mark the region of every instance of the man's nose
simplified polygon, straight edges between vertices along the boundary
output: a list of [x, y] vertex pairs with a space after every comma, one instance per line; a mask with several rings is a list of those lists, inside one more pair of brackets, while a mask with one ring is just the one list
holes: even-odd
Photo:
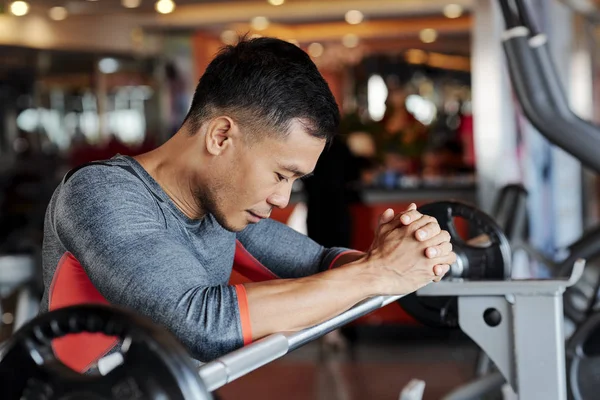
[[273, 193], [267, 200], [268, 203], [275, 207], [282, 209], [286, 207], [289, 203], [290, 198], [291, 194], [292, 184], [290, 183], [283, 188], [277, 192]]

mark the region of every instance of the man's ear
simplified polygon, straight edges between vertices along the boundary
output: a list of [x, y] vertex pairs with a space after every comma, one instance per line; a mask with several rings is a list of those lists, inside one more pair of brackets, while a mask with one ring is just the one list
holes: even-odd
[[206, 148], [208, 153], [212, 155], [219, 155], [229, 147], [231, 146], [231, 141], [233, 130], [238, 129], [234, 122], [231, 118], [224, 116], [223, 116], [212, 119], [208, 124], [205, 136]]

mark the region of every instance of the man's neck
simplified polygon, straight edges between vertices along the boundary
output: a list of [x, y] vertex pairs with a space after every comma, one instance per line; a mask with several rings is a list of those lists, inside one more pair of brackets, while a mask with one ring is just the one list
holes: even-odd
[[154, 150], [134, 157], [161, 187], [177, 207], [181, 211], [188, 217], [192, 219], [201, 219], [205, 213], [197, 203], [192, 183], [192, 180], [185, 168], [185, 164], [180, 162], [181, 159], [185, 159], [185, 154], [174, 154], [174, 148], [182, 149], [187, 147], [181, 146], [173, 146], [172, 141], [182, 140], [174, 137], [171, 140]]

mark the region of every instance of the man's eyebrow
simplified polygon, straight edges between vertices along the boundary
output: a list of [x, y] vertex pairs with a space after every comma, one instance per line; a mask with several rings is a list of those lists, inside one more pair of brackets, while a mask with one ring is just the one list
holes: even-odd
[[291, 173], [296, 177], [301, 178], [305, 178], [309, 177], [313, 175], [313, 172], [307, 172], [309, 173], [300, 170], [300, 168], [293, 164], [289, 165], [280, 164], [280, 168], [281, 168]]

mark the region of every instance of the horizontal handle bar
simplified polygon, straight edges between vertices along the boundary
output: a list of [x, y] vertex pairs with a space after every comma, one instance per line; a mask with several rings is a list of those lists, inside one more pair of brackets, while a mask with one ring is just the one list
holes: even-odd
[[324, 335], [356, 319], [399, 299], [404, 296], [377, 296], [363, 301], [346, 311], [324, 322], [297, 332], [275, 333], [230, 353], [200, 367], [199, 373], [209, 391], [213, 391], [255, 370]]

